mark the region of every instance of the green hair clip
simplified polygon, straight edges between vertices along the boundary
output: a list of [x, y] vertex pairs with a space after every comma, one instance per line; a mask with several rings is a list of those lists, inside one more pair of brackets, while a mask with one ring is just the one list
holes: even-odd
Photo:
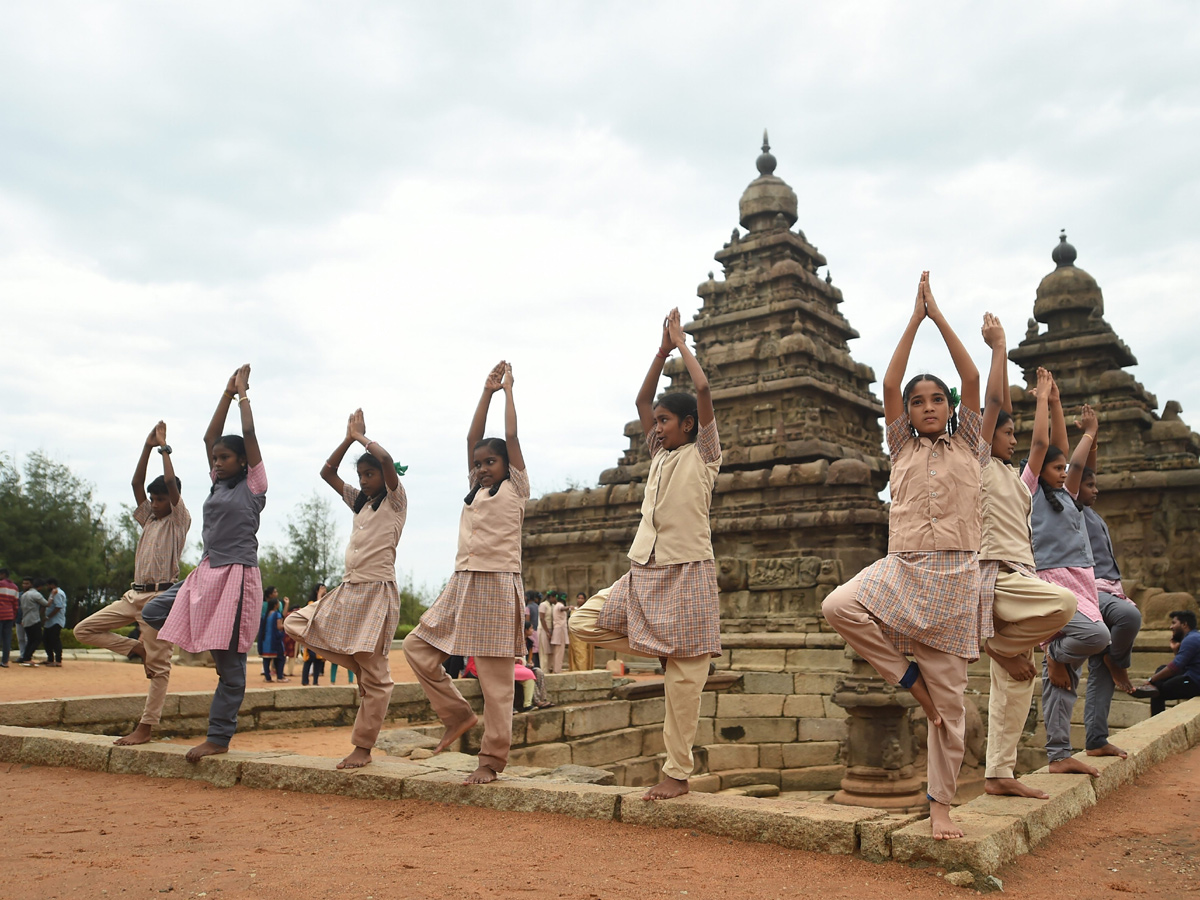
[[949, 397], [951, 404], [956, 409], [960, 403], [960, 395], [958, 389], [954, 388], [950, 388]]
[[408, 470], [408, 466], [405, 466], [394, 462], [394, 468], [398, 476], [404, 476]]

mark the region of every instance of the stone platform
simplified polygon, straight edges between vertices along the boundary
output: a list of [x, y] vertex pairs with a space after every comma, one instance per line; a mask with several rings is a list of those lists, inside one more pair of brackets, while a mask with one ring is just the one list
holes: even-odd
[[534, 811], [611, 820], [652, 827], [686, 828], [745, 841], [776, 843], [791, 848], [942, 867], [952, 872], [970, 872], [976, 888], [998, 887], [993, 875], [1051, 833], [1157, 763], [1200, 742], [1200, 700], [1196, 698], [1125, 730], [1120, 737], [1129, 759], [1088, 759], [1102, 772], [1098, 778], [1037, 772], [1025, 779], [1053, 793], [1050, 801], [981, 797], [958, 808], [955, 815], [969, 834], [962, 840], [934, 842], [922, 817], [791, 799], [694, 793], [673, 801], [652, 803], [641, 800], [642, 788], [564, 782], [552, 769], [511, 766], [496, 784], [480, 786], [462, 785], [463, 774], [475, 767], [474, 758], [455, 752], [420, 760], [381, 758], [362, 770], [336, 771], [334, 759], [275, 753], [232, 752], [189, 764], [183, 747], [165, 744], [116, 747], [109, 736], [0, 725], [0, 761], [28, 765], [61, 766], [114, 773], [203, 780], [218, 786], [234, 785], [385, 800], [413, 799], [516, 811]]

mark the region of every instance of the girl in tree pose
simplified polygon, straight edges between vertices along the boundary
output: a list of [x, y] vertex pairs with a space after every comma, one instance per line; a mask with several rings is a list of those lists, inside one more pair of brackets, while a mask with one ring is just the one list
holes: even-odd
[[[979, 375], [972, 359], [936, 304], [925, 271], [919, 282], [914, 310], [882, 381], [892, 471], [888, 554], [829, 595], [822, 605], [823, 614], [835, 630], [890, 683], [910, 689], [928, 716], [928, 790], [933, 838], [957, 838], [964, 834], [949, 816], [964, 749], [965, 722], [964, 701], [968, 662], [979, 657], [981, 641], [992, 633], [991, 609], [981, 609], [978, 553], [980, 546], [980, 453], [987, 450], [980, 440]], [[939, 377], [919, 373], [901, 388], [914, 337], [925, 318], [932, 320], [942, 335], [962, 382], [962, 403]]]
[[[200, 564], [183, 580], [150, 601], [143, 609], [143, 619], [153, 628], [159, 629], [159, 639], [176, 644], [188, 652], [211, 652], [220, 679], [210, 708], [207, 740], [188, 751], [187, 759], [194, 762], [205, 756], [227, 752], [245, 691], [247, 652], [257, 635], [262, 586], [257, 560], [257, 535], [261, 514], [266, 502], [267, 478], [258, 443], [248, 389], [250, 366], [246, 363], [231, 376], [204, 436], [213, 487], [203, 506], [203, 554]], [[243, 434], [221, 434], [230, 404], [237, 397]]]
[[[360, 408], [349, 417], [345, 437], [322, 467], [321, 476], [354, 512], [354, 525], [347, 549], [343, 582], [319, 602], [292, 613], [284, 623], [289, 634], [335, 664], [357, 675], [361, 700], [351, 738], [355, 750], [338, 764], [338, 769], [362, 767], [371, 761], [371, 752], [386, 714], [393, 688], [388, 657], [399, 619], [400, 601], [396, 581], [396, 548], [406, 520], [407, 498], [398, 476], [403, 467], [397, 467], [389, 453], [377, 442], [366, 437], [363, 412]], [[336, 472], [350, 445], [360, 443], [366, 452], [357, 459], [358, 488], [345, 484]]]
[[[981, 334], [993, 352], [981, 436], [990, 446], [981, 458], [982, 545], [980, 555], [981, 590], [984, 603], [992, 602], [994, 631], [985, 648], [990, 658], [990, 687], [985, 788], [988, 793], [1048, 799], [1049, 794], [1018, 781], [1014, 773], [1018, 745], [1030, 706], [1037, 672], [1033, 665], [1033, 648], [1050, 638], [1071, 620], [1077, 605], [1071, 591], [1037, 578], [1030, 521], [1032, 493], [1009, 463], [1016, 445], [1006, 373], [1007, 360], [1005, 334], [997, 317], [986, 314]], [[1034, 423], [1034, 433], [1048, 433], [1047, 406], [1041, 405]]]
[[[644, 794], [646, 800], [670, 799], [687, 793], [694, 763], [691, 747], [697, 731], [701, 697], [708, 676], [711, 657], [720, 655], [718, 587], [709, 519], [711, 496], [721, 463], [721, 451], [708, 380], [696, 358], [687, 347], [677, 308], [664, 319], [660, 345], [635, 401], [652, 460], [641, 511], [641, 521], [629, 553], [630, 572], [576, 609], [569, 620], [570, 633], [580, 640], [619, 652], [659, 658], [664, 668], [666, 712], [663, 731], [666, 754], [661, 781]], [[697, 392], [695, 396], [681, 392], [667, 393], [654, 400], [666, 358], [678, 349]]]
[[[1085, 432], [1068, 463], [1069, 438], [1056, 384], [1050, 372], [1039, 367], [1035, 425], [1028, 462], [1020, 477], [1033, 495], [1032, 512], [1033, 549], [1039, 578], [1072, 591], [1077, 601], [1077, 612], [1056, 636], [1044, 646], [1042, 707], [1050, 772], [1098, 775], [1098, 770], [1072, 756], [1070, 725], [1082, 663], [1093, 655], [1104, 653], [1112, 638], [1102, 619], [1093, 567], [1094, 560], [1084, 518], [1075, 501], [1099, 423], [1090, 406], [1083, 406], [1079, 421]], [[1039, 418], [1043, 423], [1050, 418], [1050, 430], [1035, 427]]]
[[[521, 531], [526, 501], [530, 495], [529, 481], [518, 438], [511, 366], [502, 361], [489, 373], [467, 436], [469, 486], [460, 520], [458, 548], [454, 574], [444, 590], [403, 643], [404, 654], [446, 730], [434, 752], [444, 751], [477, 723], [477, 717], [441, 665], [450, 655], [473, 656], [484, 701], [484, 730], [476, 769], [464, 782], [470, 784], [491, 783], [506, 766], [511, 742], [514, 687], [514, 658], [524, 655], [524, 592], [521, 571]], [[483, 438], [491, 397], [500, 390], [505, 394], [505, 438]]]

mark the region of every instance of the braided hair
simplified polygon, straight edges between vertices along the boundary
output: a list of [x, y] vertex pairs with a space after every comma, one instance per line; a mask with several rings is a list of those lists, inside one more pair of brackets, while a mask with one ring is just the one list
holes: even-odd
[[[505, 475], [491, 486], [489, 490], [489, 496], [495, 496], [503, 482], [508, 479], [509, 458], [506, 441], [499, 438], [485, 438], [475, 444], [473, 451], [486, 447], [503, 459], [505, 467]], [[464, 500], [465, 505], [471, 505], [481, 487], [480, 483], [476, 482]]]
[[[1053, 489], [1039, 474], [1039, 484], [1047, 501], [1055, 512], [1061, 513], [1064, 508], [1057, 490]], [[1055, 461], [1059, 458], [1065, 456], [1063, 450], [1051, 445], [1047, 448], [1043, 463], [1043, 471], [1045, 466]]]
[[[959, 423], [958, 407], [959, 399], [958, 391], [950, 389], [941, 378], [929, 373], [922, 373], [913, 377], [904, 387], [902, 397], [906, 414], [908, 404], [912, 393], [919, 382], [926, 381], [934, 383], [945, 395], [951, 406], [951, 412], [947, 426], [947, 432], [951, 437], [957, 431]], [[910, 423], [910, 430], [913, 436], [917, 436], [918, 432]]]
[[[371, 498], [364, 492], [360, 491], [354, 503], [353, 510], [355, 514], [361, 511], [367, 503], [371, 503], [373, 512], [378, 510], [383, 500], [387, 495], [388, 490], [385, 482], [383, 490]], [[382, 462], [368, 451], [361, 455], [356, 462], [356, 466], [366, 465], [376, 470], [382, 475], [383, 471]]]

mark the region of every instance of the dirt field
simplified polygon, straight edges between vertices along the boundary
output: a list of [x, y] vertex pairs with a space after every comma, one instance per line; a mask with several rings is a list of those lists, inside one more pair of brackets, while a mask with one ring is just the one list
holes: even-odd
[[[375, 898], [606, 898], [796, 898], [815, 894], [822, 898], [949, 897], [968, 894], [939, 880], [934, 872], [732, 841], [683, 831], [655, 830], [541, 814], [522, 814], [403, 801], [392, 802], [215, 788], [203, 783], [15, 766], [0, 767], [4, 823], [3, 895], [11, 900], [122, 896]], [[1200, 846], [1196, 801], [1200, 794], [1200, 751], [1198, 747], [1158, 768], [1059, 831], [1033, 853], [1002, 873], [1005, 895], [1040, 900], [1072, 898], [1183, 898], [1200, 894], [1196, 861]]]

